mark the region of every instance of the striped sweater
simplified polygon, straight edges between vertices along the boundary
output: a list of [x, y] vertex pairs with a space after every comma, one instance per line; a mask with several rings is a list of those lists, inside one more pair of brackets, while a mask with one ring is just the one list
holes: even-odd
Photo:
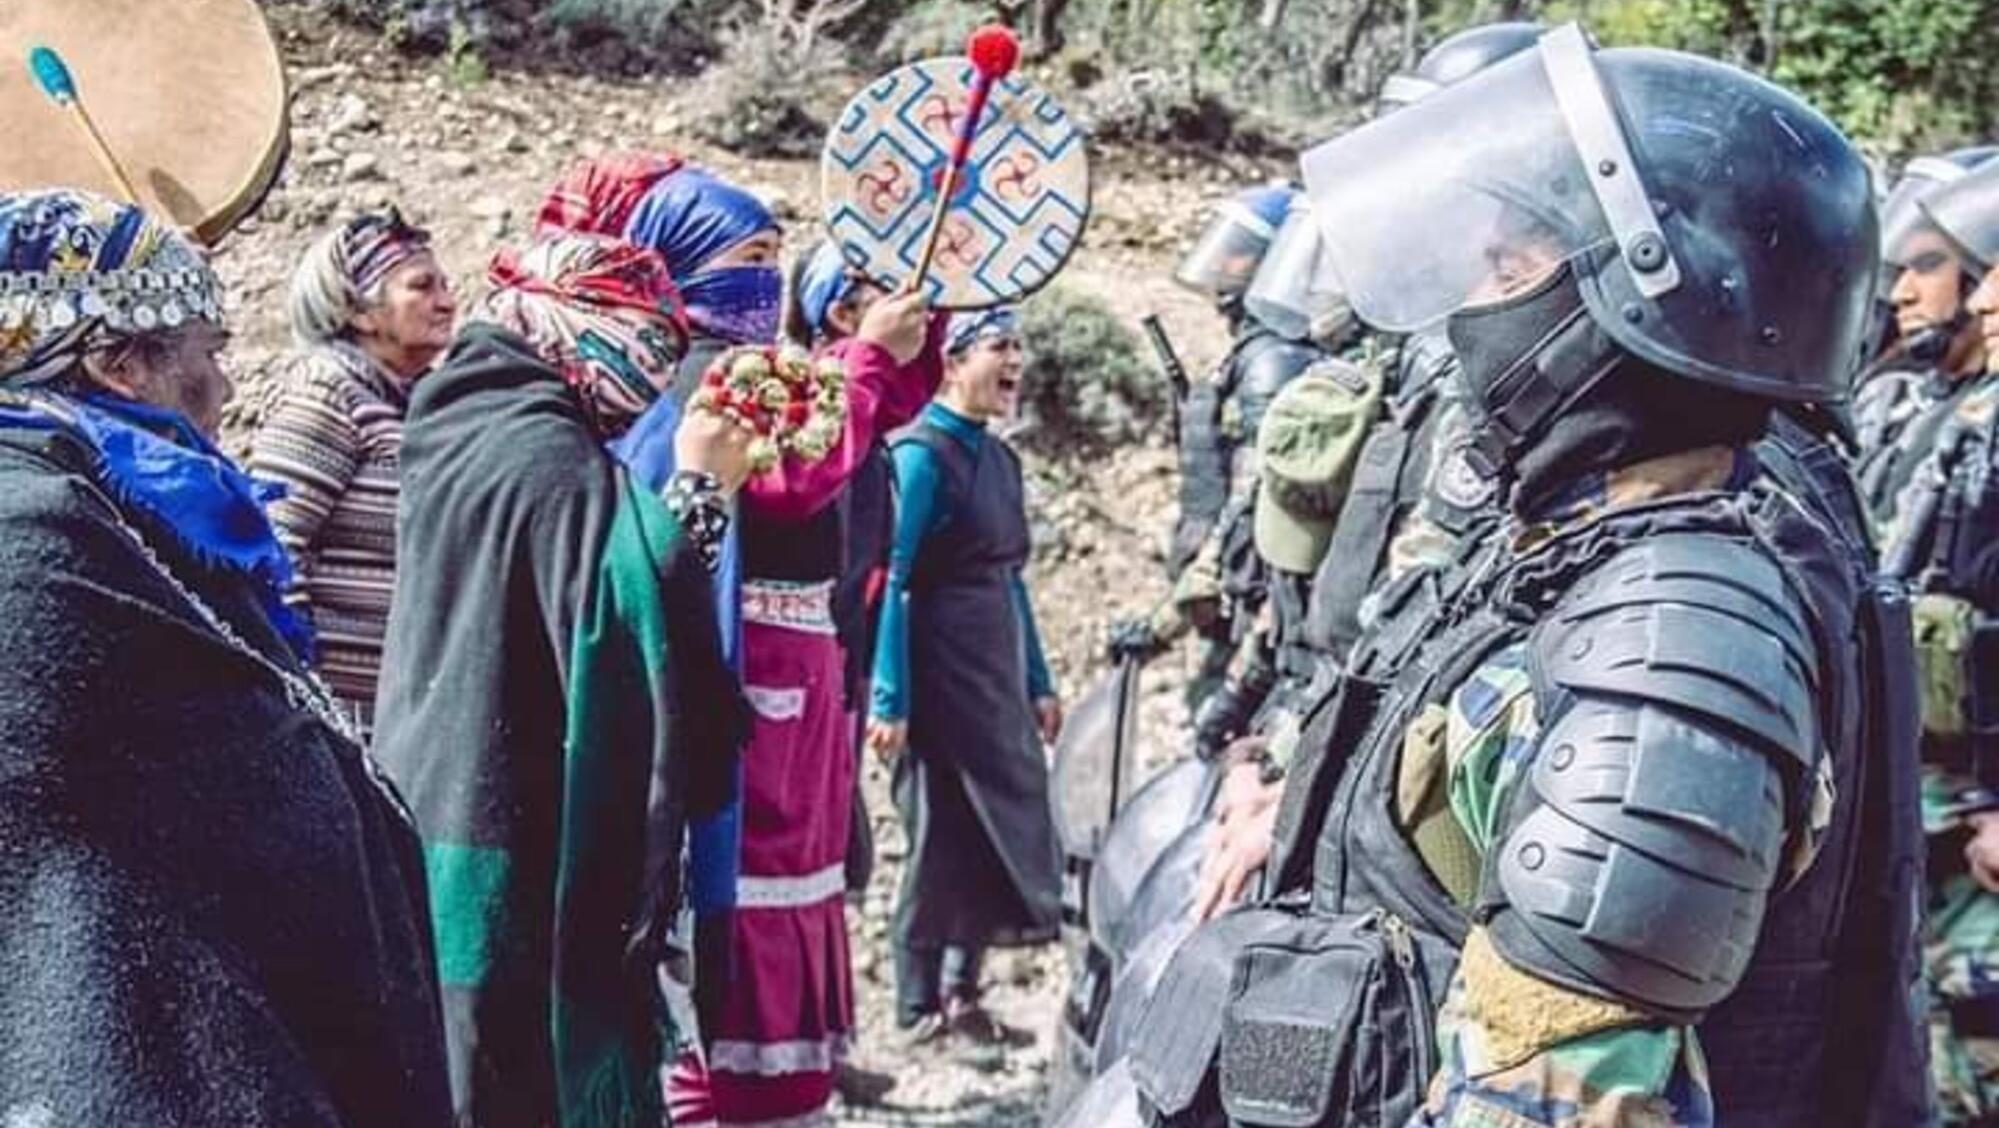
[[330, 687], [366, 724], [371, 718], [394, 582], [400, 453], [407, 402], [405, 389], [361, 351], [341, 342], [313, 349], [289, 361], [276, 402], [253, 441], [249, 465], [254, 475], [286, 486], [286, 495], [269, 506], [269, 516], [296, 565], [297, 581], [289, 599], [311, 616], [318, 635], [320, 670]]

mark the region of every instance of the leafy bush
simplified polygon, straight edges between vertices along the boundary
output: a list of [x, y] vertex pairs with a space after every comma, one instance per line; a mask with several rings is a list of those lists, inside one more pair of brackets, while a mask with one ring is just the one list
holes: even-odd
[[881, 64], [898, 64], [961, 52], [969, 33], [991, 18], [991, 8], [965, 0], [920, 0], [895, 17], [876, 40], [875, 56]]
[[851, 85], [842, 79], [846, 68], [836, 44], [824, 39], [811, 44], [788, 43], [759, 26], [726, 34], [720, 57], [701, 74], [691, 103], [698, 108], [690, 126], [698, 136], [726, 149], [752, 157], [812, 157], [820, 153], [832, 117]]
[[1159, 434], [1168, 415], [1170, 394], [1163, 379], [1142, 360], [1137, 340], [1099, 298], [1057, 285], [1028, 300], [1022, 307], [1022, 333], [1029, 360], [1022, 408], [1022, 444], [1044, 456], [1089, 455]]

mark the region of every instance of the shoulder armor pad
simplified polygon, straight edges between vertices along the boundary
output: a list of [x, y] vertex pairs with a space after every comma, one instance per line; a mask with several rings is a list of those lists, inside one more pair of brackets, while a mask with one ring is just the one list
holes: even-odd
[[1586, 695], [1576, 701], [1542, 736], [1525, 794], [1488, 859], [1486, 898], [1491, 900], [1494, 882], [1505, 905], [1488, 922], [1495, 944], [1510, 962], [1545, 978], [1625, 1002], [1674, 1021], [1690, 1021], [1731, 993], [1749, 963], [1780, 864], [1785, 831], [1783, 781], [1766, 748], [1710, 721], [1641, 702]]
[[1817, 648], [1801, 602], [1773, 559], [1753, 545], [1739, 539], [1695, 532], [1658, 534], [1623, 550], [1571, 588], [1531, 636], [1531, 656], [1538, 679], [1578, 694], [1605, 694], [1662, 705], [1749, 735], [1808, 767], [1817, 761], [1820, 739], [1816, 706], [1820, 675]]

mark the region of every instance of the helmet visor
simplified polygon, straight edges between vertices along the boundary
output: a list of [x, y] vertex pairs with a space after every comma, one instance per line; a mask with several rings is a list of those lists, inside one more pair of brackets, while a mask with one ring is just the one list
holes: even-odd
[[1238, 201], [1228, 200], [1219, 206], [1214, 217], [1183, 261], [1174, 276], [1176, 282], [1194, 291], [1218, 298], [1244, 293], [1276, 233], [1276, 228]]
[[[1362, 319], [1383, 330], [1406, 332], [1430, 324], [1464, 307], [1497, 301], [1532, 285], [1565, 262], [1617, 241], [1543, 62], [1547, 41], [1397, 112], [1310, 150], [1302, 158], [1303, 179], [1324, 242], [1322, 259]], [[1588, 76], [1604, 114], [1608, 106], [1591, 70]], [[1611, 169], [1634, 179], [1632, 169]]]
[[1312, 219], [1309, 202], [1301, 198], [1294, 202], [1246, 292], [1244, 306], [1250, 316], [1280, 335], [1298, 341], [1313, 336], [1315, 328], [1337, 323], [1346, 310], [1346, 303], [1333, 275], [1321, 263], [1322, 239], [1318, 225]]

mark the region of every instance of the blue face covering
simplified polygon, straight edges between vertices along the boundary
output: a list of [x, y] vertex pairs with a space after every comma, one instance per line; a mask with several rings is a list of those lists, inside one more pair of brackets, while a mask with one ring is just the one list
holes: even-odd
[[781, 315], [782, 276], [777, 268], [768, 266], [734, 266], [699, 272], [678, 282], [690, 323], [700, 332], [733, 344], [767, 344], [776, 341]]
[[758, 234], [777, 230], [777, 222], [765, 206], [748, 192], [697, 169], [686, 169], [663, 178], [646, 193], [627, 224], [626, 239], [656, 251], [664, 258], [679, 287], [691, 323], [700, 333], [732, 343], [768, 343], [776, 339], [780, 317], [782, 278], [775, 266], [744, 266], [703, 269], [716, 255]]

